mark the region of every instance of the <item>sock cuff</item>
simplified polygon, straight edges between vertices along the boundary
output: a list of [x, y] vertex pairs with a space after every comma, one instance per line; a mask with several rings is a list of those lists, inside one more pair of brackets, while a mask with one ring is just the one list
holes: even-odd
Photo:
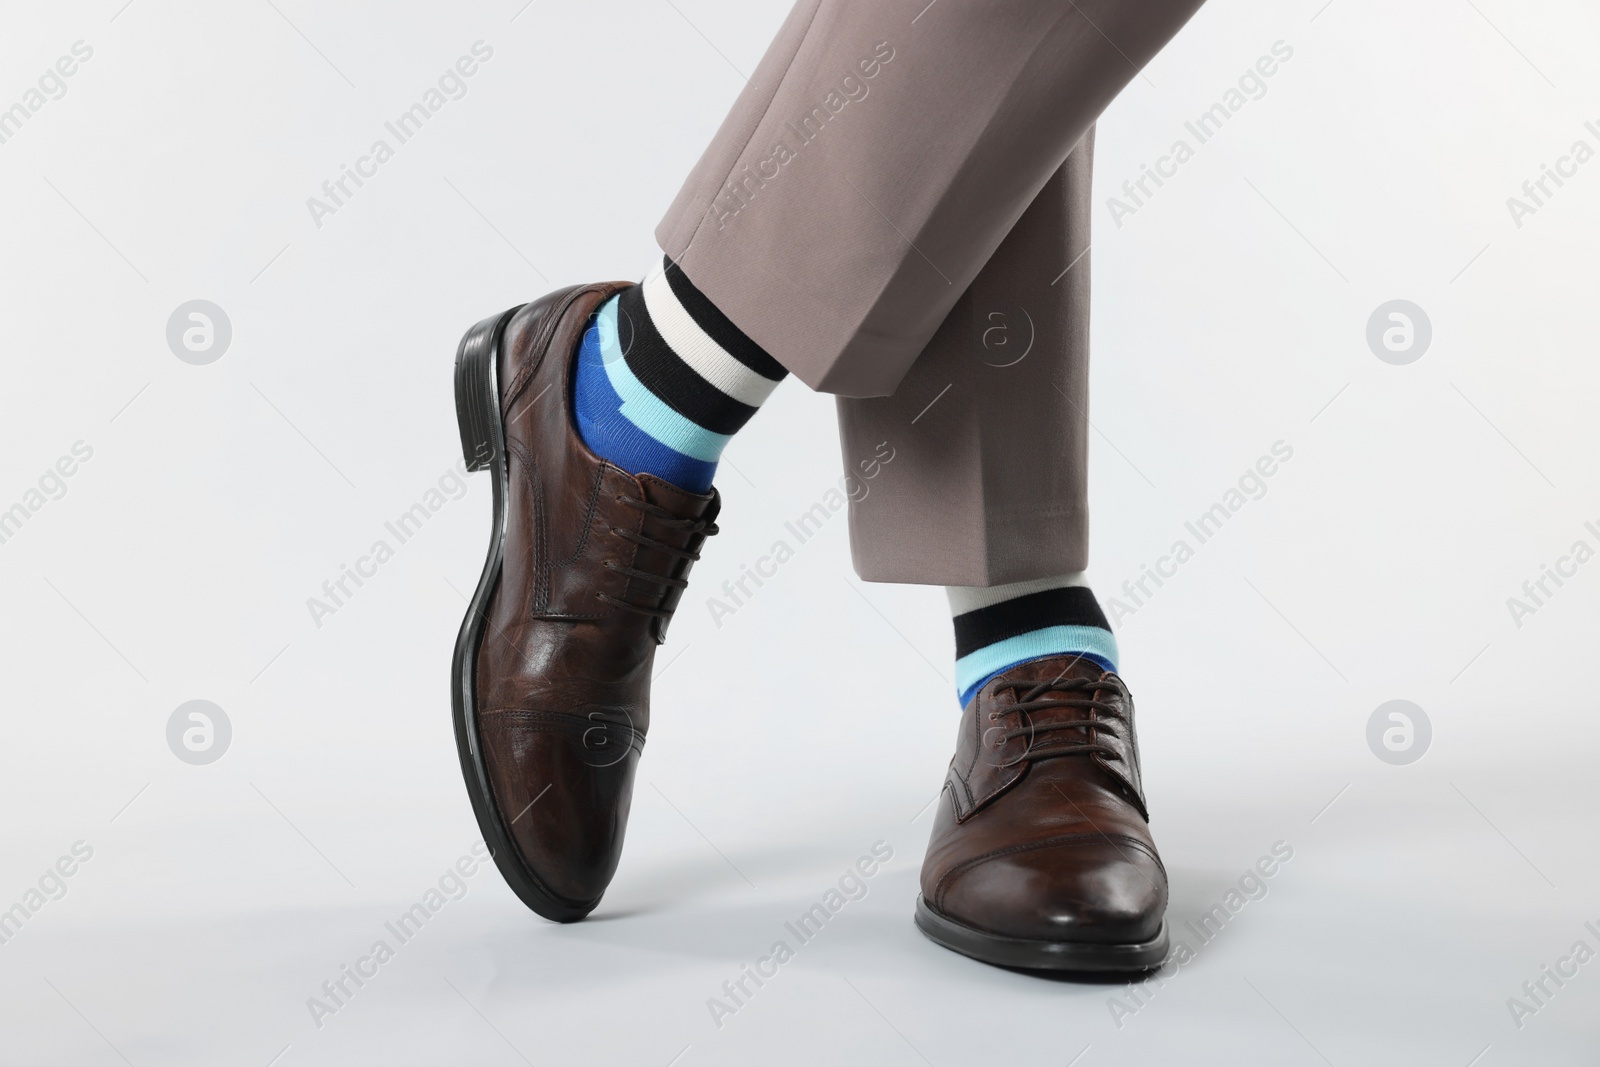
[[781, 381], [789, 373], [781, 364], [746, 335], [694, 285], [680, 266], [664, 255], [661, 272], [678, 304], [708, 338], [746, 368], [776, 383]]
[[594, 453], [632, 474], [649, 473], [691, 492], [706, 493], [729, 437], [744, 426], [787, 372], [733, 325], [668, 259], [637, 285], [622, 289], [597, 310], [580, 346], [573, 386], [574, 413], [580, 436]]
[[752, 369], [736, 358], [699, 324], [679, 300], [663, 270], [658, 268], [647, 276], [639, 287], [639, 296], [650, 321], [669, 351], [681, 361], [683, 372], [697, 375], [726, 398], [722, 403], [733, 403], [755, 408], [763, 403], [780, 382]]
[[737, 432], [756, 413], [756, 405], [742, 401], [718, 388], [685, 359], [663, 335], [647, 302], [645, 286], [633, 286], [616, 297], [618, 346], [629, 370], [648, 390], [674, 411], [704, 429], [726, 436]]
[[960, 704], [965, 707], [988, 680], [1022, 663], [1048, 656], [1079, 655], [1110, 671], [1117, 671], [1118, 652], [1116, 639], [1097, 600], [1079, 573], [988, 588], [946, 587], [952, 608], [956, 647], [956, 687]]

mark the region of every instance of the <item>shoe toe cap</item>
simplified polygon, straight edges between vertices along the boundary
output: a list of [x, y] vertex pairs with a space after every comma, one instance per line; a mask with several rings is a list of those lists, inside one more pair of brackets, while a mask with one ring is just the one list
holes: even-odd
[[484, 749], [497, 806], [525, 867], [551, 894], [580, 906], [597, 902], [615, 873], [623, 842], [638, 755], [637, 746], [613, 739], [598, 741], [526, 716], [495, 714], [483, 719]]
[[937, 909], [954, 920], [997, 935], [1034, 940], [1112, 944], [1146, 943], [1158, 937], [1167, 901], [1166, 877], [1157, 860], [1135, 845], [1101, 840], [1071, 842], [990, 857], [965, 868], [945, 885], [937, 900]]

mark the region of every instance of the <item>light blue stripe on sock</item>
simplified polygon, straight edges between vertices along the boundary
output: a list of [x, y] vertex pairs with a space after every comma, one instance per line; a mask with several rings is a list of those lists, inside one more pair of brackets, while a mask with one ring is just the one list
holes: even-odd
[[623, 402], [619, 413], [642, 432], [676, 452], [704, 462], [716, 463], [732, 436], [706, 430], [673, 409], [641, 383], [628, 366], [620, 345], [618, 327], [618, 298], [614, 297], [599, 311], [597, 326], [603, 359], [609, 381]]
[[997, 672], [1031, 659], [1069, 653], [1087, 653], [1107, 662], [1115, 671], [1118, 653], [1115, 637], [1111, 632], [1095, 626], [1073, 625], [1058, 625], [1027, 632], [981, 648], [956, 661], [956, 684], [963, 706], [971, 699], [970, 690]]
[[585, 444], [599, 456], [636, 475], [653, 475], [692, 493], [703, 494], [710, 490], [717, 465], [685, 456], [667, 447], [637, 428], [620, 414], [621, 400], [611, 385], [603, 364], [598, 328], [591, 328], [584, 336], [574, 374], [573, 419]]

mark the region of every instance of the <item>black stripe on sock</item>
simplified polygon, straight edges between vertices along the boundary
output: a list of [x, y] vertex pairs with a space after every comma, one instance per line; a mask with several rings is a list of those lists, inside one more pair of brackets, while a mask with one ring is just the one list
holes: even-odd
[[619, 299], [619, 340], [627, 365], [643, 385], [681, 415], [703, 428], [719, 434], [733, 434], [745, 425], [758, 409], [728, 396], [705, 379], [674, 352], [659, 332], [649, 315], [641, 285], [624, 290]]
[[717, 343], [744, 366], [772, 381], [781, 381], [787, 374], [786, 369], [742, 332], [702, 293], [697, 289], [681, 268], [667, 257], [663, 257], [665, 274], [674, 295], [697, 324]]
[[987, 646], [1012, 637], [1049, 626], [1064, 625], [1094, 626], [1109, 631], [1111, 627], [1090, 588], [1082, 586], [1069, 586], [1025, 595], [955, 616], [953, 621], [956, 641], [956, 655], [958, 659]]

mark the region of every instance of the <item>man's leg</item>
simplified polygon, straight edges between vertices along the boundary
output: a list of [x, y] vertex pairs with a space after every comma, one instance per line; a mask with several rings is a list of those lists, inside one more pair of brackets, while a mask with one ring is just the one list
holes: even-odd
[[852, 493], [851, 532], [857, 570], [868, 579], [945, 585], [954, 618], [961, 723], [922, 871], [916, 923], [933, 941], [985, 961], [1013, 967], [1139, 971], [1165, 959], [1167, 881], [1148, 825], [1130, 695], [1118, 675], [1116, 642], [1082, 572], [1088, 554], [1085, 494], [1092, 131], [1051, 180], [958, 302], [892, 398], [839, 400], [841, 435], [846, 460], [866, 454], [878, 462], [853, 471], [867, 488]]
[[923, 866], [916, 922], [934, 941], [986, 961], [1010, 966], [1132, 971], [1161, 963], [1168, 947], [1162, 922], [1168, 885], [1148, 827], [1129, 693], [1116, 673], [1116, 643], [1082, 573], [1087, 554], [1085, 487], [1092, 132], [1045, 187], [948, 316], [892, 398], [839, 400], [843, 454], [878, 461], [854, 472], [867, 488], [852, 494], [852, 546], [858, 571], [867, 579], [946, 585], [954, 619], [962, 723]]
[[842, 451], [847, 469], [862, 477], [861, 463], [880, 452], [894, 456], [853, 500], [849, 517], [855, 569], [866, 581], [986, 587], [1081, 572], [1089, 558], [1086, 478], [1093, 129], [1048, 182], [972, 283], [965, 289], [892, 397], [838, 399]]
[[[1081, 575], [1087, 552], [1084, 482], [1091, 125], [1107, 102], [1197, 7], [1199, 1], [936, 4], [903, 27], [882, 6], [821, 3], [802, 4], [657, 235], [717, 306], [807, 384], [843, 395], [839, 405], [846, 463], [869, 487], [852, 502], [852, 542], [863, 577], [950, 586], [964, 711], [921, 877], [916, 923], [935, 942], [994, 964], [1078, 970], [1147, 970], [1165, 959], [1167, 880], [1148, 827], [1130, 695], [1115, 671], [1115, 643]], [[850, 70], [849, 40], [872, 46]]]
[[1200, 6], [1203, 0], [947, 0], [930, 4], [800, 0], [657, 230], [658, 241], [707, 297], [756, 343], [812, 388], [847, 396], [889, 396], [1000, 244], [1106, 106]]
[[893, 454], [894, 460], [852, 494], [851, 530], [856, 569], [866, 580], [945, 585], [954, 619], [958, 700], [963, 708], [990, 677], [1027, 660], [1070, 652], [1090, 657], [1107, 670], [1117, 670], [1116, 642], [1082, 572], [1087, 559], [1086, 460], [1092, 129], [1046, 186], [958, 302], [892, 397], [838, 400], [843, 455]]
[[[719, 449], [787, 369], [813, 387], [854, 396], [888, 395], [1104, 106], [1202, 0], [968, 0], [901, 9], [836, 0], [802, 0], [657, 233], [679, 276], [564, 290], [481, 322], [464, 336], [456, 363], [458, 417], [469, 467], [491, 472], [496, 510], [488, 560], [457, 641], [452, 690], [461, 763], [479, 823], [502, 872], [524, 901], [545, 916], [569, 922], [595, 907], [615, 869], [648, 719], [651, 660], [719, 509], [708, 484]], [[1060, 705], [1048, 677], [1016, 707]], [[968, 713], [1009, 678], [988, 682]]]

